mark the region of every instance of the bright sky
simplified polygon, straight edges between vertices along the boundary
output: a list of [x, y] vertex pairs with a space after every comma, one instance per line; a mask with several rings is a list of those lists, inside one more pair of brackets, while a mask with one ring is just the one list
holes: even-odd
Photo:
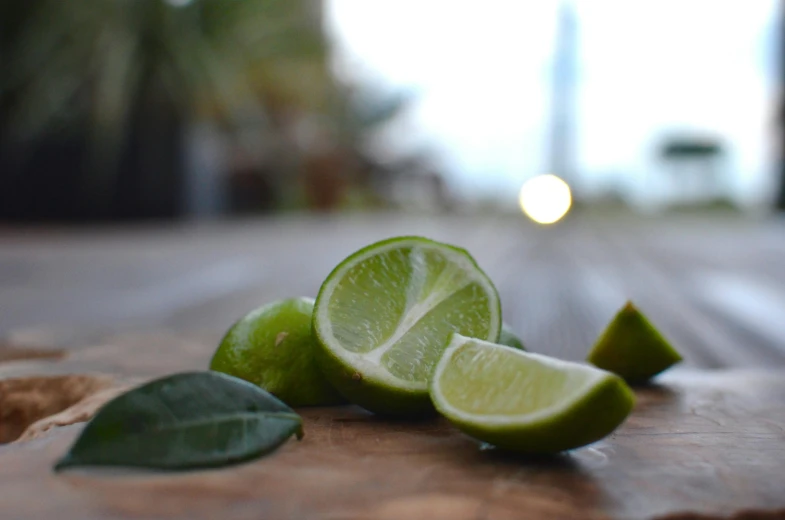
[[[773, 98], [773, 21], [777, 0], [576, 0], [574, 4], [579, 17], [580, 69], [578, 128], [578, 155], [584, 182], [590, 189], [621, 173], [636, 194], [649, 193], [643, 181], [653, 168], [650, 152], [660, 132], [670, 129], [708, 130], [726, 139], [731, 148], [736, 195], [746, 202], [760, 197], [772, 180], [766, 165]], [[439, 152], [455, 186], [463, 190], [483, 189], [502, 193], [517, 189], [526, 178], [544, 172], [550, 65], [559, 2], [510, 0], [328, 0], [328, 17], [341, 51], [341, 71], [392, 86], [415, 88], [419, 99], [395, 134], [401, 146], [426, 143]]]

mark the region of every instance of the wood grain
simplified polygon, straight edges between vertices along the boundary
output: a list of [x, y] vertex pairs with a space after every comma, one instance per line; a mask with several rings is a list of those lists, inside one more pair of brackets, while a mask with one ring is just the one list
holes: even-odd
[[[318, 219], [297, 217], [212, 224], [77, 230], [0, 230], [0, 389], [49, 388], [29, 395], [56, 396], [29, 408], [15, 391], [15, 410], [26, 408], [26, 415], [8, 416], [10, 391], [0, 390], [0, 429], [7, 440], [20, 434], [28, 441], [0, 445], [0, 517], [4, 520], [138, 518], [314, 519], [419, 518], [448, 519], [563, 518], [736, 518], [785, 518], [785, 239], [785, 221], [744, 219], [594, 219], [578, 215], [561, 225], [541, 229], [519, 219], [455, 215], [448, 216], [360, 215]], [[306, 439], [290, 443], [271, 457], [230, 469], [173, 475], [135, 472], [76, 472], [54, 476], [50, 466], [68, 447], [82, 426], [66, 424], [89, 417], [98, 404], [126, 385], [177, 371], [205, 368], [219, 337], [233, 321], [251, 309], [280, 297], [315, 294], [328, 271], [347, 254], [373, 241], [400, 234], [419, 234], [468, 248], [499, 288], [506, 320], [519, 332], [530, 349], [568, 359], [583, 359], [591, 343], [617, 309], [631, 298], [685, 355], [686, 364], [663, 377], [660, 386], [639, 389], [636, 412], [616, 434], [592, 446], [552, 459], [523, 459], [483, 450], [444, 422], [386, 422], [352, 407], [304, 410]]]
[[341, 259], [368, 243], [399, 234], [419, 234], [466, 247], [495, 282], [501, 295], [505, 318], [534, 350], [569, 359], [583, 359], [590, 344], [625, 300], [631, 298], [685, 354], [690, 366], [708, 368], [785, 366], [785, 329], [781, 325], [785, 307], [785, 221], [718, 218], [643, 219], [630, 216], [611, 220], [578, 216], [556, 227], [536, 227], [520, 218], [467, 215], [421, 216], [383, 214], [337, 216], [329, 218], [294, 217], [209, 224], [101, 229], [0, 231], [0, 337], [15, 343], [73, 349], [93, 344], [109, 333], [160, 330], [223, 332], [228, 325], [251, 309], [275, 299], [300, 295], [315, 296], [322, 280]]
[[[383, 420], [354, 407], [304, 408], [306, 438], [290, 442], [272, 456], [229, 469], [172, 474], [131, 471], [114, 472], [86, 470], [54, 475], [51, 464], [66, 451], [81, 425], [53, 428], [37, 439], [0, 446], [0, 513], [2, 518], [90, 520], [104, 518], [350, 519], [391, 518], [473, 519], [554, 518], [652, 518], [686, 512], [724, 517], [746, 510], [771, 513], [785, 508], [782, 470], [785, 466], [785, 373], [758, 370], [698, 371], [683, 369], [664, 376], [658, 385], [637, 390], [638, 402], [633, 415], [616, 434], [592, 446], [553, 458], [525, 458], [480, 448], [443, 420], [412, 422]], [[108, 338], [107, 343], [77, 350], [61, 361], [0, 364], [12, 380], [36, 379], [36, 375], [76, 371], [82, 374], [109, 374], [123, 385], [129, 377], [149, 378], [166, 373], [204, 367], [213, 349], [212, 339], [160, 334], [127, 334]]]

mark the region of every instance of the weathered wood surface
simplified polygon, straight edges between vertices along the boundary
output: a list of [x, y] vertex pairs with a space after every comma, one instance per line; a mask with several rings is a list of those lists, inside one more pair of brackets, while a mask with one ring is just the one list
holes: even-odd
[[[56, 475], [51, 472], [52, 463], [65, 452], [81, 426], [52, 429], [33, 441], [0, 445], [0, 512], [3, 519], [195, 518], [304, 519], [429, 518], [433, 519], [526, 518], [650, 518], [689, 511], [725, 517], [743, 510], [785, 512], [785, 371], [730, 371], [698, 372], [685, 369], [664, 377], [658, 386], [638, 390], [638, 404], [631, 418], [615, 435], [589, 447], [550, 459], [526, 459], [480, 449], [443, 420], [415, 422], [381, 420], [353, 407], [303, 409], [306, 437], [302, 442], [292, 441], [273, 456], [233, 468], [174, 475], [134, 471], [109, 475], [104, 471], [76, 471]], [[124, 385], [129, 376], [144, 379], [176, 371], [205, 367], [214, 346], [208, 339], [156, 334], [109, 337], [107, 344], [81, 349], [62, 360], [0, 364], [0, 383], [36, 382], [43, 402], [64, 398], [65, 378], [53, 374], [78, 373], [82, 378], [110, 373]], [[84, 397], [106, 389], [102, 375]], [[21, 403], [0, 399], [0, 406], [6, 410]], [[15, 392], [5, 386], [4, 398]]]
[[272, 299], [295, 295], [314, 295], [324, 277], [344, 256], [375, 240], [401, 234], [420, 234], [467, 247], [497, 284], [502, 298], [505, 316], [535, 350], [572, 359], [582, 359], [588, 345], [627, 298], [632, 298], [686, 354], [691, 365], [699, 367], [755, 367], [785, 361], [785, 220], [684, 219], [664, 222], [627, 218], [607, 222], [575, 220], [554, 228], [536, 228], [521, 218], [364, 216], [315, 219], [297, 218], [204, 225], [78, 231], [0, 230], [0, 338], [43, 348], [60, 345], [76, 348], [97, 340], [108, 331], [170, 330], [219, 332], [250, 309]]
[[[651, 518], [691, 511], [724, 518], [748, 510], [756, 513], [738, 518], [785, 518], [785, 227], [782, 222], [729, 222], [722, 226], [686, 221], [677, 226], [632, 222], [610, 227], [579, 222], [551, 230], [535, 229], [517, 221], [472, 219], [387, 219], [263, 222], [193, 228], [79, 233], [0, 233], [0, 402], [27, 384], [45, 401], [50, 391], [58, 406], [42, 409], [24, 420], [43, 419], [27, 436], [40, 438], [0, 446], [0, 519], [196, 518], [335, 519], [394, 518]], [[84, 415], [104, 391], [175, 371], [204, 368], [222, 331], [249, 308], [282, 296], [313, 295], [330, 268], [348, 252], [373, 240], [404, 233], [421, 234], [467, 246], [500, 287], [506, 319], [521, 332], [531, 349], [567, 358], [581, 359], [596, 334], [628, 296], [634, 299], [687, 356], [688, 364], [663, 378], [661, 386], [638, 391], [639, 403], [632, 417], [618, 433], [600, 443], [551, 460], [527, 460], [481, 450], [442, 421], [385, 423], [351, 407], [305, 410], [306, 439], [288, 444], [274, 456], [234, 468], [181, 475], [79, 472], [53, 475], [50, 464], [66, 450], [81, 426], [46, 429]], [[87, 378], [65, 390], [53, 377], [74, 374]], [[13, 410], [8, 400], [0, 403], [0, 420], [11, 425]], [[77, 401], [77, 405], [50, 420], [47, 415]]]

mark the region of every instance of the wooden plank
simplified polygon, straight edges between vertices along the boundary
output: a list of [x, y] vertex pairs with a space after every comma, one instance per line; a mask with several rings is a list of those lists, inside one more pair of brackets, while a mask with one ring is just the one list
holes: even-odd
[[[591, 518], [643, 519], [694, 511], [723, 518], [747, 509], [785, 512], [785, 495], [781, 475], [785, 460], [785, 371], [704, 371], [674, 370], [653, 387], [637, 389], [638, 403], [632, 416], [616, 434], [589, 447], [551, 458], [525, 458], [480, 448], [441, 419], [413, 422], [383, 420], [352, 406], [304, 409], [306, 437], [302, 442], [291, 441], [273, 456], [232, 468], [176, 474], [82, 471], [54, 475], [51, 466], [78, 433], [79, 425], [52, 430], [39, 439], [0, 446], [0, 518], [85, 520], [120, 517], [125, 518], [328, 519], [425, 518], [438, 519], [517, 518]], [[119, 335], [58, 360], [0, 363], [0, 381], [32, 381], [40, 398], [62, 399], [66, 392], [51, 383], [40, 384], [43, 375], [80, 373], [79, 388], [97, 376], [96, 390], [104, 391], [106, 373], [122, 384], [180, 370], [205, 368], [216, 338], [147, 333]], [[0, 401], [11, 393], [6, 386]], [[9, 410], [9, 402], [0, 402], [0, 407]]]
[[[777, 310], [785, 306], [785, 248], [781, 244], [784, 233], [782, 222], [706, 220], [576, 219], [552, 228], [538, 228], [519, 219], [453, 215], [425, 217], [393, 215], [362, 215], [324, 219], [288, 218], [196, 226], [17, 233], [8, 230], [0, 236], [0, 338], [48, 340], [75, 348], [106, 333], [144, 329], [205, 330], [218, 334], [243, 313], [270, 300], [293, 295], [314, 295], [326, 273], [343, 257], [369, 242], [398, 234], [423, 234], [469, 248], [499, 287], [507, 319], [534, 349], [569, 359], [582, 359], [593, 340], [624, 300], [631, 297], [686, 354], [688, 364], [698, 367], [758, 367], [785, 362], [784, 337]], [[764, 286], [770, 312], [751, 314], [753, 306], [739, 305], [730, 290], [715, 291], [717, 278], [736, 278], [747, 291], [760, 294]]]
[[[241, 314], [272, 299], [293, 295], [314, 295], [326, 273], [344, 256], [374, 240], [401, 234], [421, 234], [469, 248], [498, 286], [507, 320], [520, 331], [531, 349], [569, 359], [582, 359], [596, 335], [626, 298], [633, 298], [686, 355], [686, 365], [663, 378], [663, 386], [639, 390], [639, 408], [617, 434], [591, 447], [551, 460], [520, 459], [477, 450], [475, 445], [444, 422], [383, 422], [353, 408], [304, 410], [308, 435], [302, 443], [291, 443], [273, 457], [232, 469], [174, 476], [72, 474], [54, 477], [48, 470], [80, 427], [61, 428], [38, 440], [0, 447], [0, 518], [104, 518], [108, 517], [213, 518], [518, 518], [524, 510], [532, 518], [648, 518], [691, 510], [726, 517], [745, 509], [785, 512], [780, 473], [784, 466], [785, 392], [782, 373], [756, 370], [696, 372], [696, 368], [783, 367], [785, 336], [778, 310], [785, 305], [785, 222], [573, 220], [555, 228], [537, 228], [520, 220], [469, 216], [421, 217], [381, 216], [280, 219], [199, 226], [20, 233], [7, 231], [0, 235], [0, 381], [29, 379], [37, 389], [39, 377], [107, 375], [120, 385], [177, 371], [205, 368], [221, 333]], [[752, 294], [753, 306], [738, 305], [734, 291]], [[750, 312], [765, 303], [764, 312]]]

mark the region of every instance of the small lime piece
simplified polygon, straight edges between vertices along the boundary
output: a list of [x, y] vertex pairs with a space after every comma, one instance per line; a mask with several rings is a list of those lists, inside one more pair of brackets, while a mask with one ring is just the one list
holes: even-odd
[[682, 360], [681, 356], [639, 310], [631, 302], [627, 303], [616, 315], [599, 338], [589, 353], [587, 360], [598, 367], [615, 373], [631, 383], [643, 383]]
[[244, 379], [261, 387], [291, 406], [333, 405], [345, 402], [329, 384], [320, 370], [315, 359], [316, 344], [311, 328], [314, 300], [309, 298], [293, 298], [274, 302], [256, 309], [235, 323], [224, 336], [210, 363], [210, 369]]
[[611, 373], [586, 365], [568, 362], [455, 334], [436, 367], [430, 385], [431, 396], [436, 409], [466, 434], [506, 450], [532, 454], [551, 454], [584, 446], [605, 437], [618, 427], [630, 413], [634, 404], [634, 395], [622, 379]]
[[375, 243], [351, 255], [336, 267], [322, 285], [315, 304], [313, 328], [321, 346], [320, 364], [329, 381], [350, 401], [376, 413], [402, 415], [416, 415], [433, 411], [428, 392], [428, 380], [453, 331], [496, 342], [501, 328], [501, 308], [496, 288], [465, 250], [419, 237], [399, 237]]
[[524, 345], [521, 339], [512, 329], [507, 323], [503, 323], [502, 328], [499, 339], [499, 344], [504, 345], [521, 350], [527, 350]]

